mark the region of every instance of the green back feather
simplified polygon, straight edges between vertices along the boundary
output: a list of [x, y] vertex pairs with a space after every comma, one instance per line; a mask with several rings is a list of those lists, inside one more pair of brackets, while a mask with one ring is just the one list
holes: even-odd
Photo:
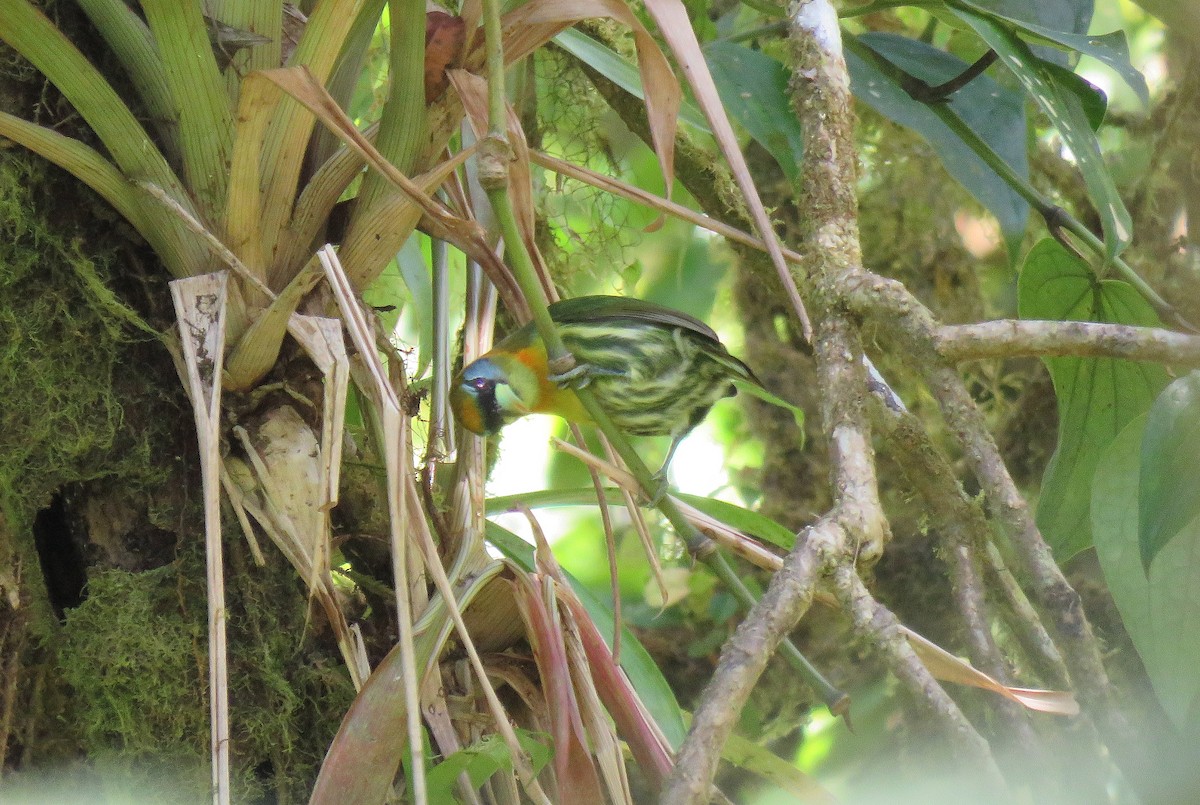
[[748, 366], [728, 352], [713, 329], [703, 322], [685, 313], [636, 298], [601, 295], [593, 295], [570, 298], [551, 304], [549, 310], [552, 319], [558, 324], [598, 324], [608, 321], [628, 321], [673, 329], [678, 328], [691, 335], [709, 357], [727, 369], [731, 377], [741, 378], [755, 385], [762, 385]]

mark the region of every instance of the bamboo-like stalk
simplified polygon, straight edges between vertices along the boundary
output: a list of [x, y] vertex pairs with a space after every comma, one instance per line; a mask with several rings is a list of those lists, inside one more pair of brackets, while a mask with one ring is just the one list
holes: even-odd
[[[424, 83], [426, 16], [426, 3], [422, 0], [389, 0], [391, 46], [389, 68], [390, 90], [382, 112], [376, 146], [380, 153], [403, 173], [411, 175], [417, 167], [416, 162], [424, 142], [426, 113]], [[384, 178], [376, 173], [365, 177], [356, 205], [351, 228], [357, 227], [374, 213], [374, 208], [385, 192], [393, 192]]]
[[318, 256], [341, 311], [343, 321], [371, 377], [367, 390], [375, 395], [380, 418], [387, 479], [387, 501], [394, 587], [405, 698], [407, 734], [411, 764], [410, 783], [413, 803], [424, 805], [426, 798], [423, 737], [418, 678], [413, 641], [414, 618], [409, 597], [408, 552], [402, 529], [407, 520], [406, 497], [400, 486], [402, 427], [399, 403], [379, 364], [370, 332], [345, 274], [331, 246], [325, 245]]
[[209, 683], [213, 793], [213, 805], [228, 805], [230, 801], [229, 726], [228, 682], [220, 501], [220, 407], [222, 368], [224, 348], [227, 274], [223, 272], [173, 281], [170, 285], [179, 325], [181, 343], [186, 372], [186, 387], [192, 402], [198, 438], [204, 501], [207, 583], [209, 650]]

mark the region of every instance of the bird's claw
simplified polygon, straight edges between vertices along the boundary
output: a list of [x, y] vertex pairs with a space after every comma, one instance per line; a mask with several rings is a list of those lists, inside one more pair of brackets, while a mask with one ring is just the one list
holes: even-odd
[[650, 508], [657, 508], [664, 499], [670, 490], [670, 486], [664, 470], [660, 470], [651, 477], [652, 486], [642, 491], [649, 493], [649, 499], [647, 505]]

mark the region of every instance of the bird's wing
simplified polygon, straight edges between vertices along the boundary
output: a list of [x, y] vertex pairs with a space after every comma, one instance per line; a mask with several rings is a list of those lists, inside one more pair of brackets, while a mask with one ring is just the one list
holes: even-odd
[[728, 352], [713, 329], [703, 322], [685, 313], [637, 298], [605, 295], [595, 295], [570, 298], [551, 304], [548, 309], [553, 320], [561, 324], [582, 323], [593, 323], [602, 319], [621, 319], [667, 327], [677, 327], [698, 336], [705, 352], [716, 362], [726, 367], [731, 376], [742, 378], [756, 385], [762, 385], [748, 366]]
[[719, 343], [718, 335], [705, 323], [682, 312], [636, 298], [605, 295], [595, 295], [570, 298], [551, 304], [548, 309], [553, 320], [560, 323], [587, 323], [606, 318], [626, 319], [659, 325], [682, 328]]

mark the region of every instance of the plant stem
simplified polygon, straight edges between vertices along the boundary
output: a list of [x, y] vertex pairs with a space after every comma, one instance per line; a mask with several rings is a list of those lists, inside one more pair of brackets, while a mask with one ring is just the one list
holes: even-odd
[[[533, 263], [521, 234], [508, 194], [507, 143], [507, 113], [500, 23], [499, 0], [483, 0], [483, 11], [488, 67], [489, 135], [480, 150], [480, 181], [486, 192], [506, 248], [513, 274], [529, 306], [536, 329], [546, 347], [549, 372], [562, 375], [575, 365], [575, 359], [566, 348], [550, 316]], [[688, 546], [689, 552], [700, 561], [704, 562], [746, 608], [752, 607], [757, 599], [733, 570], [714, 542], [695, 529], [669, 497], [662, 495], [657, 507]], [[653, 499], [658, 488], [655, 478], [619, 428], [614, 424], [588, 388], [574, 390], [592, 420], [605, 435], [647, 496]], [[785, 656], [822, 697], [833, 713], [843, 706], [847, 697], [827, 682], [785, 637]]]

